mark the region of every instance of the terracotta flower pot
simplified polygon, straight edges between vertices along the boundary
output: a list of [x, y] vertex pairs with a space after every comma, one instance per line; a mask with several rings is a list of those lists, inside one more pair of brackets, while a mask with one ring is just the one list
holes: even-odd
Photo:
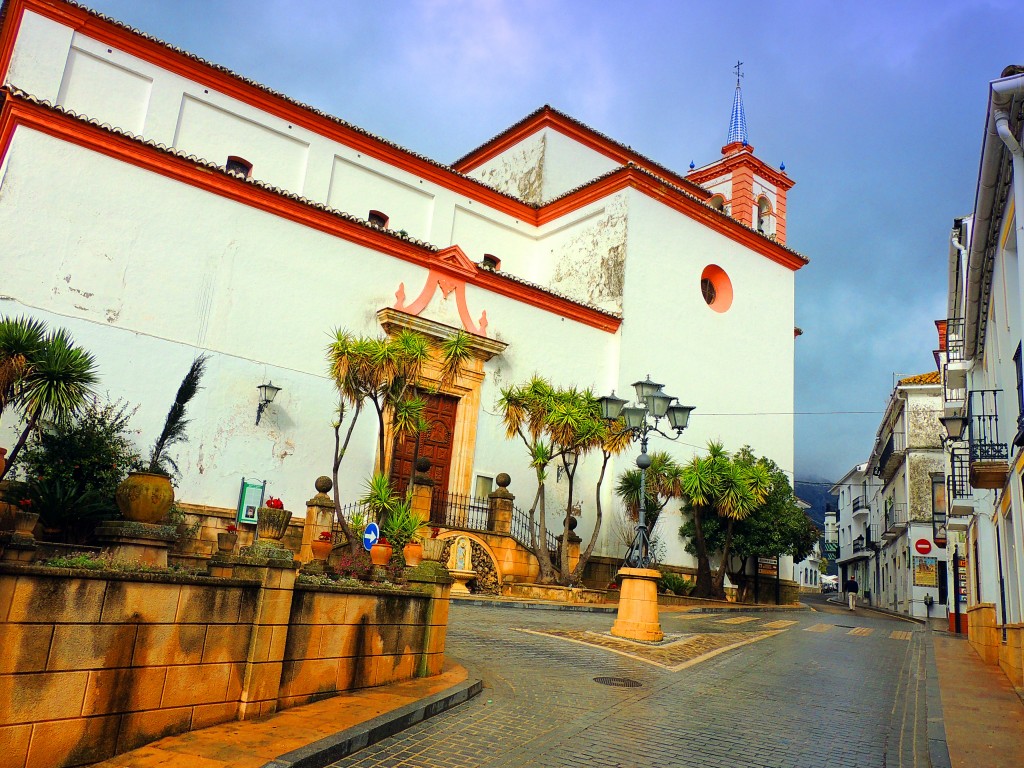
[[14, 530], [14, 524], [15, 514], [20, 510], [17, 505], [0, 500], [0, 531], [10, 531]]
[[371, 547], [370, 553], [371, 560], [374, 565], [382, 566], [387, 565], [391, 558], [393, 550], [392, 546], [385, 539], [381, 539]]
[[420, 564], [423, 559], [423, 546], [418, 542], [413, 541], [408, 543], [403, 550], [403, 555], [407, 566], [414, 567]]
[[267, 507], [260, 507], [258, 511], [257, 538], [278, 541], [283, 537], [292, 516], [291, 512], [287, 510]]
[[130, 472], [127, 478], [118, 485], [115, 494], [116, 502], [123, 517], [128, 520], [142, 523], [155, 524], [166, 516], [174, 500], [174, 492], [170, 477], [164, 474], [145, 472]]
[[237, 542], [238, 537], [238, 533], [228, 532], [224, 531], [217, 534], [218, 542], [218, 548], [220, 552], [228, 553], [233, 551]]
[[30, 535], [33, 533], [39, 518], [39, 514], [20, 510], [15, 513], [14, 520], [14, 529], [16, 533]]
[[314, 560], [327, 560], [334, 546], [332, 540], [325, 541], [317, 539], [311, 542], [311, 547]]

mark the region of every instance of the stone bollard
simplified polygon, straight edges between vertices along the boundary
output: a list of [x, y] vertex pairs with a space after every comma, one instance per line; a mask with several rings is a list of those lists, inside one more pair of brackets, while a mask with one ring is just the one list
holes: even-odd
[[334, 487], [331, 478], [321, 475], [315, 482], [316, 495], [307, 502], [307, 511], [303, 529], [302, 541], [297, 559], [302, 563], [309, 563], [314, 559], [311, 545], [324, 531], [333, 532], [335, 508], [334, 501], [327, 494]]
[[431, 464], [429, 459], [421, 456], [416, 459], [416, 470], [412, 482], [412, 493], [411, 504], [412, 512], [417, 515], [423, 524], [429, 524], [431, 520], [432, 508], [432, 499], [434, 487], [434, 481], [428, 474]]
[[489, 513], [488, 528], [495, 533], [510, 535], [514, 497], [514, 495], [506, 489], [510, 483], [510, 476], [506, 473], [499, 473], [495, 480], [499, 488], [488, 495], [489, 507]]

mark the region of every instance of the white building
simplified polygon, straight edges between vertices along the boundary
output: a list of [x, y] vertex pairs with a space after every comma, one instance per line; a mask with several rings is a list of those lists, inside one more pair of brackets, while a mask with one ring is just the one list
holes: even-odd
[[867, 468], [877, 478], [869, 505], [869, 548], [873, 550], [872, 601], [876, 606], [915, 617], [945, 620], [948, 593], [946, 543], [943, 539], [946, 513], [941, 427], [942, 390], [939, 373], [935, 371], [898, 380], [888, 403]]
[[1024, 627], [1024, 499], [1021, 488], [1024, 475], [1024, 393], [1021, 344], [1024, 328], [1020, 244], [1024, 239], [1024, 152], [1021, 148], [1021, 110], [1024, 105], [1024, 67], [1009, 67], [990, 86], [973, 215], [954, 221], [948, 265], [949, 289], [943, 360], [945, 412], [952, 437], [957, 437], [958, 423], [965, 423], [962, 439], [951, 444], [948, 465], [950, 546], [967, 559], [955, 592], [965, 599], [971, 641], [986, 660], [1000, 665], [1017, 688], [1024, 688], [1024, 657], [1021, 650]]
[[[874, 488], [873, 477], [867, 472], [867, 463], [862, 463], [854, 467], [829, 489], [830, 494], [839, 498], [835, 518], [835, 540], [837, 544], [837, 563], [840, 589], [851, 576], [858, 582], [859, 595], [870, 596], [874, 588], [874, 582], [870, 581], [871, 571], [869, 565], [873, 553], [870, 547], [871, 539], [869, 522], [870, 502]], [[830, 533], [827, 527], [826, 536]]]
[[[621, 392], [648, 373], [696, 410], [685, 439], [692, 446], [720, 438], [730, 449], [748, 444], [789, 472], [793, 467], [793, 417], [716, 419], [700, 413], [793, 412], [794, 275], [807, 261], [785, 245], [786, 193], [793, 181], [756, 158], [745, 134], [739, 90], [731, 130], [722, 158], [688, 174], [678, 174], [547, 105], [451, 165], [436, 162], [68, 1], [9, 0], [0, 33], [0, 77], [7, 88], [0, 120], [1, 315], [28, 315], [65, 328], [98, 358], [103, 391], [141, 406], [134, 421], [144, 445], [156, 435], [182, 375], [197, 353], [210, 355], [202, 390], [192, 405], [189, 443], [181, 449], [179, 497], [194, 503], [233, 509], [242, 477], [268, 480], [268, 491], [298, 509], [330, 464], [335, 394], [324, 368], [326, 333], [339, 326], [362, 335], [407, 326], [440, 338], [460, 327], [476, 335], [472, 370], [459, 386], [432, 397], [437, 481], [450, 492], [479, 493], [499, 471], [512, 474], [512, 489], [527, 506], [532, 477], [521, 445], [506, 439], [495, 407], [500, 389], [539, 372], [558, 384]], [[356, 498], [375, 461], [375, 424], [365, 418], [342, 468], [342, 497]], [[270, 380], [282, 391], [255, 426], [256, 387]], [[601, 461], [583, 458], [576, 482], [593, 487]], [[578, 532], [587, 540], [595, 517], [589, 493]], [[668, 562], [688, 563], [680, 542], [670, 536]], [[550, 483], [549, 510], [564, 502], [565, 483]], [[651, 446], [687, 458], [694, 449], [655, 440]], [[612, 477], [633, 462], [629, 454], [608, 467]], [[610, 510], [612, 481], [604, 483], [604, 505]], [[606, 551], [620, 546], [606, 535]]]

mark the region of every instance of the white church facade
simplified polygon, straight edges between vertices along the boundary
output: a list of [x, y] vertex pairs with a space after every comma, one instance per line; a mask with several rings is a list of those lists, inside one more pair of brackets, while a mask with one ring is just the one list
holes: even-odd
[[[678, 174], [549, 106], [543, 107], [449, 166], [436, 162], [65, 0], [9, 0], [0, 35], [0, 74], [5, 89], [0, 121], [0, 316], [30, 315], [67, 330], [98, 359], [102, 392], [140, 405], [134, 420], [142, 446], [157, 433], [183, 373], [198, 353], [210, 356], [202, 390], [193, 403], [188, 443], [180, 448], [178, 497], [192, 503], [233, 509], [242, 477], [266, 480], [268, 491], [298, 510], [311, 494], [313, 478], [330, 472], [336, 392], [325, 368], [327, 334], [338, 326], [366, 336], [405, 326], [435, 334], [461, 328], [474, 335], [475, 361], [464, 387], [447, 395], [450, 441], [443, 481], [451, 492], [475, 494], [503, 471], [524, 508], [535, 489], [522, 445], [506, 439], [497, 407], [499, 389], [539, 373], [558, 385], [622, 392], [648, 374], [695, 411], [680, 443], [652, 440], [651, 450], [668, 450], [684, 461], [715, 438], [734, 450], [746, 444], [793, 471], [794, 281], [806, 259], [785, 245], [787, 174], [756, 159], [747, 139], [738, 88], [730, 138], [716, 162]], [[376, 459], [375, 421], [362, 419], [342, 468], [341, 498], [355, 500]], [[677, 536], [679, 512], [666, 510], [662, 532], [668, 563], [691, 564]], [[281, 391], [255, 425], [256, 387], [270, 381]], [[578, 467], [577, 488], [594, 488], [601, 459], [586, 456]], [[586, 541], [594, 523], [593, 491], [584, 492], [579, 532]], [[549, 482], [548, 508], [564, 504], [565, 483]], [[633, 464], [636, 451], [628, 451], [609, 466], [613, 478]], [[622, 554], [607, 525], [597, 553]], [[613, 482], [604, 482], [604, 509], [614, 508]]]

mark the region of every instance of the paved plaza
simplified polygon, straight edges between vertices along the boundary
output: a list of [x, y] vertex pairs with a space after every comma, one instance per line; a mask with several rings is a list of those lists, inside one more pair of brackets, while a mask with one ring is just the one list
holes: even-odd
[[670, 644], [651, 649], [608, 638], [613, 614], [521, 609], [452, 603], [448, 654], [484, 681], [484, 692], [473, 700], [335, 763], [338, 768], [486, 768], [533, 766], [540, 768], [819, 768], [824, 765], [900, 768], [928, 767], [925, 701], [925, 635], [920, 626], [869, 613], [819, 606], [820, 611], [703, 614], [662, 612], [662, 623]]

